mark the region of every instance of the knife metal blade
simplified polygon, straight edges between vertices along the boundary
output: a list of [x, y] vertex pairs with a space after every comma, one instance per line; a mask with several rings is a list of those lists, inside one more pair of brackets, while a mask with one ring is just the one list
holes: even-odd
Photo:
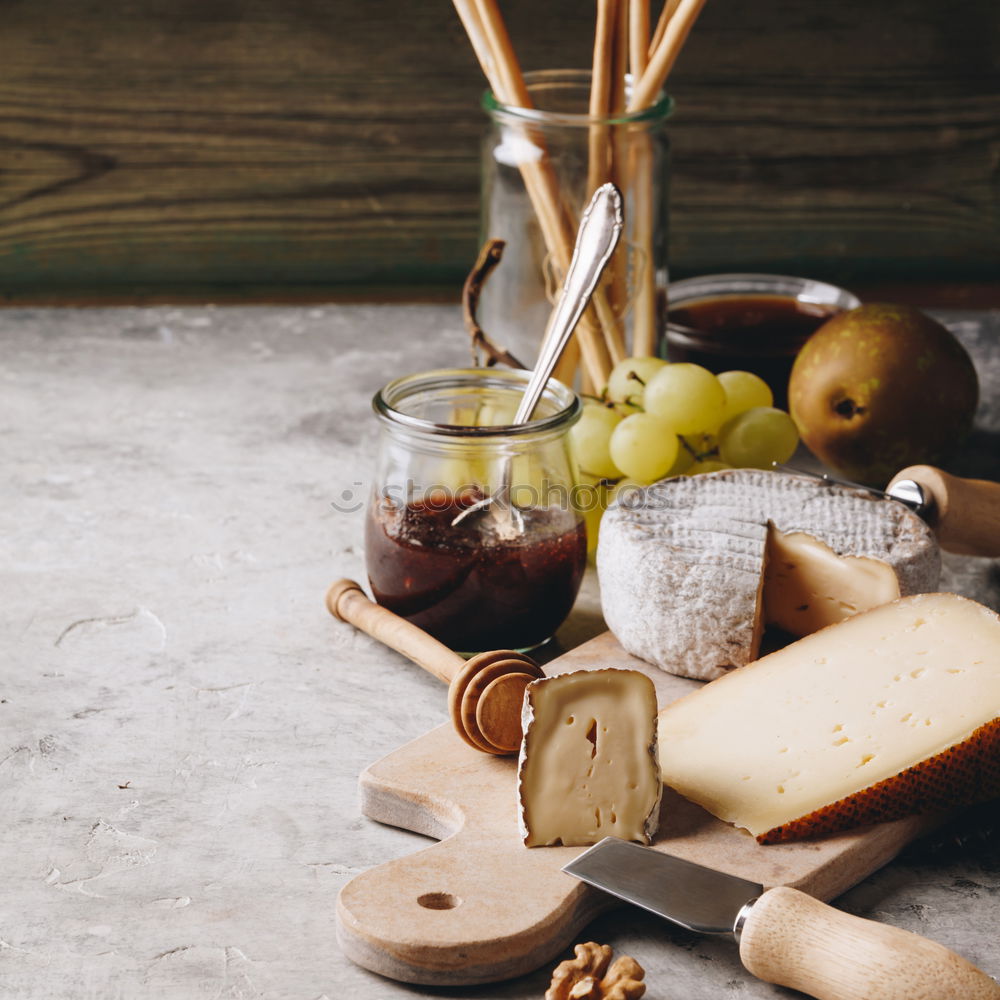
[[764, 892], [762, 885], [720, 872], [621, 839], [607, 837], [563, 867], [563, 871], [591, 885], [693, 931], [709, 934], [734, 934], [741, 911]]
[[894, 481], [889, 490], [882, 490], [868, 485], [834, 477], [826, 473], [816, 472], [783, 463], [773, 462], [773, 467], [794, 475], [815, 479], [831, 484], [843, 486], [862, 491], [881, 498], [899, 501], [925, 520], [930, 520], [935, 513], [935, 504], [932, 496], [918, 482], [908, 479]]
[[606, 838], [563, 867], [564, 872], [695, 932], [736, 937], [743, 967], [763, 981], [788, 987], [822, 1000], [911, 1000], [916, 996], [932, 996], [937, 1000], [1000, 1000], [1000, 984], [948, 948], [910, 932], [841, 912], [789, 886], [764, 890], [762, 886], [620, 839]]

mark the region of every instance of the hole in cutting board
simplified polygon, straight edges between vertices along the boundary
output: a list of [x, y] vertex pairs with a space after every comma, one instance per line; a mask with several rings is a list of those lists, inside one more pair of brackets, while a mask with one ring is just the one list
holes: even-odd
[[439, 910], [446, 910], [458, 907], [461, 903], [461, 899], [449, 893], [437, 892], [433, 893], [426, 893], [418, 897], [417, 901], [420, 906], [428, 909]]

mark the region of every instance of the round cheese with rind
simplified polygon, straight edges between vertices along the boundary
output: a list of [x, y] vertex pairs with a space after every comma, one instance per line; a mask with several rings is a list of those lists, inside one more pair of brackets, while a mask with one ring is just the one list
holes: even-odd
[[[901, 503], [876, 497], [866, 491], [786, 473], [744, 469], [667, 479], [640, 490], [629, 491], [603, 515], [597, 554], [597, 566], [605, 621], [625, 650], [674, 674], [710, 680], [755, 658], [766, 616], [763, 601], [771, 540], [803, 539], [835, 560], [845, 560], [843, 571], [855, 585], [847, 601], [834, 574], [810, 582], [812, 604], [823, 604], [821, 624], [828, 624], [898, 597], [935, 590], [940, 574], [940, 551], [928, 525]], [[815, 554], [808, 546], [800, 548], [802, 567], [791, 566], [783, 546], [771, 569], [775, 585], [802, 571]], [[861, 569], [879, 580], [870, 585]], [[797, 633], [805, 634], [817, 626], [803, 626]]]

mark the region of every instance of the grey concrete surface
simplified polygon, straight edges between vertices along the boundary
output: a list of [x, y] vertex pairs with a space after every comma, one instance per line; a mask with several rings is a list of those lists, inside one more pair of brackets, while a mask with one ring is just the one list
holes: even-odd
[[[444, 689], [436, 679], [326, 614], [321, 598], [334, 577], [363, 575], [360, 510], [371, 469], [375, 428], [368, 401], [377, 386], [402, 373], [468, 360], [459, 309], [437, 306], [0, 310], [0, 803], [0, 995], [7, 1000], [150, 998], [154, 1000], [390, 1000], [410, 996], [541, 998], [550, 970], [488, 987], [438, 990], [400, 985], [353, 966], [339, 952], [333, 935], [336, 892], [353, 874], [423, 845], [423, 838], [367, 821], [357, 810], [356, 777], [368, 763], [446, 719]], [[931, 936], [999, 975], [1000, 836], [989, 808], [968, 814], [955, 833], [914, 849], [840, 899], [843, 908]], [[750, 979], [728, 942], [699, 939], [634, 911], [622, 910], [599, 919], [585, 934], [634, 956], [646, 967], [650, 999], [766, 998], [791, 994]], [[956, 461], [959, 472], [1000, 479], [1000, 313], [943, 315], [975, 355], [986, 390], [975, 436]], [[994, 561], [948, 557], [945, 585], [1000, 608], [1000, 573]], [[602, 629], [595, 583], [591, 577], [559, 641], [569, 647]]]

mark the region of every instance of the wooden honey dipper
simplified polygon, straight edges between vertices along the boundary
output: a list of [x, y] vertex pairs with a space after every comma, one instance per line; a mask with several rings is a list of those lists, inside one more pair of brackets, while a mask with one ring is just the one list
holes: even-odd
[[326, 606], [333, 616], [352, 625], [405, 656], [449, 685], [448, 706], [453, 725], [464, 741], [476, 749], [498, 755], [517, 753], [521, 742], [521, 710], [526, 684], [545, 675], [542, 670], [529, 656], [511, 650], [499, 650], [480, 653], [467, 660], [413, 624], [370, 600], [355, 581], [342, 579], [333, 583], [326, 594]]

